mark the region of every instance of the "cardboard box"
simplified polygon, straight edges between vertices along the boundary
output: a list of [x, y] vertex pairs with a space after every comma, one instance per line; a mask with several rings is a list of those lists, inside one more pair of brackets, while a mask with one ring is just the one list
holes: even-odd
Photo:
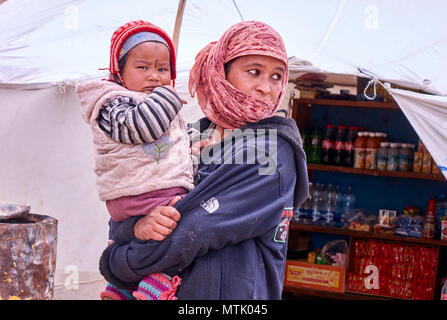
[[430, 154], [428, 153], [424, 153], [423, 155], [422, 172], [425, 173], [431, 173], [432, 165], [432, 158]]
[[432, 160], [432, 174], [440, 174], [442, 173], [440, 169], [434, 160]]
[[300, 90], [300, 98], [305, 99], [315, 99], [317, 94], [317, 91], [311, 90]]
[[413, 170], [413, 172], [420, 172], [422, 171], [423, 153], [424, 152], [414, 152]]
[[379, 212], [379, 225], [384, 226], [391, 226], [391, 220], [395, 218], [397, 214], [398, 213], [394, 210], [390, 210], [380, 209]]
[[284, 284], [287, 285], [304, 288], [309, 288], [317, 290], [336, 292], [344, 293], [345, 289], [345, 283], [346, 269], [341, 267], [332, 266], [326, 265], [310, 264], [306, 262], [298, 260], [286, 260], [286, 267]]
[[419, 138], [418, 143], [418, 152], [426, 153], [427, 151], [424, 144], [423, 143]]

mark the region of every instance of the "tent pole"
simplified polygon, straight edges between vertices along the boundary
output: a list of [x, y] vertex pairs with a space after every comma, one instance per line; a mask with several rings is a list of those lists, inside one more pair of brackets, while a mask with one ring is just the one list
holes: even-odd
[[184, 11], [186, 3], [186, 0], [179, 0], [178, 8], [177, 13], [174, 29], [173, 36], [173, 41], [176, 54], [178, 51], [178, 47], [180, 31]]

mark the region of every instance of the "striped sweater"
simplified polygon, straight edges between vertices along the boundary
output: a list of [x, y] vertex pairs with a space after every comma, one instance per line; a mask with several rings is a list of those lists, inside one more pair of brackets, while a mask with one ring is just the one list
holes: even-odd
[[193, 172], [189, 141], [184, 121], [179, 113], [182, 103], [174, 92], [164, 87], [158, 87], [150, 94], [131, 91], [115, 83], [108, 81], [95, 81], [78, 85], [76, 89], [81, 102], [82, 117], [90, 125], [93, 135], [93, 143], [95, 151], [95, 171], [97, 178], [97, 187], [100, 199], [104, 201], [124, 196], [137, 195], [157, 190], [175, 187], [183, 187], [190, 191], [194, 186], [193, 181]]
[[116, 141], [123, 143], [134, 144], [138, 144], [149, 143], [161, 137], [180, 110], [182, 106], [180, 100], [176, 94], [167, 88], [163, 87], [158, 87], [141, 103], [132, 97], [119, 95], [105, 102], [99, 114], [98, 120], [100, 128], [109, 136]]

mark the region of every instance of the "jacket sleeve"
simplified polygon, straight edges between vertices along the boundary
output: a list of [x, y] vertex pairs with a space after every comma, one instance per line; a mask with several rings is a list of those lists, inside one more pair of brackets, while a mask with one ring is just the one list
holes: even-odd
[[[273, 230], [279, 225], [284, 207], [292, 204], [285, 197], [285, 189], [294, 189], [295, 179], [289, 178], [289, 186], [280, 186], [281, 175], [278, 170], [272, 175], [259, 175], [259, 169], [261, 165], [256, 164], [224, 165], [213, 172], [213, 176], [208, 177], [175, 206], [182, 215], [177, 227], [170, 236], [161, 242], [151, 240], [144, 242], [136, 239], [126, 244], [117, 243], [108, 247], [104, 252], [100, 260], [100, 271], [107, 280], [122, 288], [131, 287], [138, 283], [145, 275], [156, 272], [175, 273], [191, 264], [196, 257], [202, 256], [211, 250], [218, 250], [226, 246], [264, 235]], [[292, 154], [290, 157], [278, 157], [294, 162]], [[294, 165], [290, 164], [289, 168], [294, 169]], [[289, 177], [294, 177], [293, 171]]]
[[139, 103], [133, 98], [125, 96], [117, 96], [113, 99], [106, 101], [97, 118], [99, 127], [110, 137], [117, 142], [131, 144], [144, 144], [152, 142], [160, 137], [164, 133], [183, 106], [177, 94], [165, 87], [157, 87], [148, 97], [144, 102]]

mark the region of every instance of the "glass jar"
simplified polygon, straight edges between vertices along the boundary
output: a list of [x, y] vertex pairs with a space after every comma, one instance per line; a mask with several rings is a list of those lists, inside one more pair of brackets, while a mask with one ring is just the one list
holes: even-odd
[[387, 142], [381, 142], [380, 145], [380, 147], [377, 154], [377, 170], [384, 171], [388, 170], [387, 169], [388, 152], [389, 148], [389, 143]]
[[388, 153], [387, 164], [387, 171], [395, 171], [398, 169], [399, 163], [399, 150], [400, 144], [398, 143], [390, 143], [390, 148]]

